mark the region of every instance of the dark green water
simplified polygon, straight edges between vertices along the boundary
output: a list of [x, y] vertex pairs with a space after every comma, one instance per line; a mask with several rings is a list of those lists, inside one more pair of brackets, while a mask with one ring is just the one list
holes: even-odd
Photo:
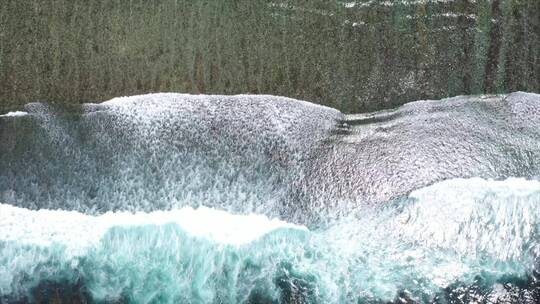
[[141, 93], [171, 91], [175, 92], [232, 94], [243, 93], [270, 94], [297, 98], [331, 106], [347, 113], [393, 107], [414, 100], [470, 94], [522, 91], [540, 92], [540, 3], [536, 0], [366, 1], [329, 1], [203, 0], [127, 1], [3, 0], [0, 9], [0, 112], [14, 109], [28, 102], [43, 101], [62, 103], [77, 103], [101, 101], [114, 97]]

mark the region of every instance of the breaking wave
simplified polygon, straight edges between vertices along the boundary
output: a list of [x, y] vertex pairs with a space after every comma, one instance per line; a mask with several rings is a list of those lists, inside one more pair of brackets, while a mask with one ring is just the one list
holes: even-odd
[[44, 282], [80, 287], [82, 293], [94, 301], [146, 303], [154, 301], [165, 303], [192, 302], [218, 303], [291, 302], [295, 299], [307, 303], [346, 303], [377, 299], [391, 301], [401, 298], [418, 301], [430, 301], [451, 295], [444, 290], [455, 285], [463, 286], [462, 296], [481, 281], [482, 289], [474, 289], [480, 299], [505, 298], [511, 293], [515, 281], [528, 280], [535, 270], [540, 251], [538, 229], [540, 222], [540, 182], [521, 179], [494, 181], [475, 178], [449, 180], [418, 190], [384, 208], [366, 211], [363, 215], [341, 219], [329, 228], [315, 230], [259, 215], [239, 215], [204, 207], [145, 213], [110, 212], [97, 216], [86, 215], [75, 211], [49, 210], [35, 211], [4, 204], [0, 205], [0, 290], [6, 299], [31, 298], [35, 296], [32, 292]]

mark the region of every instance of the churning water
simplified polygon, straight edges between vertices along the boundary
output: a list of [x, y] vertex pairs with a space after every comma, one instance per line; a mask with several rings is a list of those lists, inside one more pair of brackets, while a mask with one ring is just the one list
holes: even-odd
[[540, 299], [539, 267], [540, 243], [540, 95], [516, 93], [507, 96], [469, 97], [411, 103], [392, 111], [347, 117], [336, 110], [290, 99], [270, 96], [198, 96], [174, 94], [158, 94], [121, 98], [76, 109], [59, 109], [40, 103], [26, 105], [25, 111], [0, 117], [0, 303], [43, 301], [115, 303], [387, 303], [537, 303]]

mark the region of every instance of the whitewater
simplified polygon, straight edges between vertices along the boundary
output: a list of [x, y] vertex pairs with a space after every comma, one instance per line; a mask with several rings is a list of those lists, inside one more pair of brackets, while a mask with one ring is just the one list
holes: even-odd
[[466, 96], [437, 101], [418, 101], [390, 111], [359, 115], [344, 115], [337, 110], [287, 98], [271, 96], [215, 96], [163, 93], [120, 98], [67, 111], [41, 103], [28, 104], [23, 115], [0, 115], [0, 303], [17, 303], [47, 301], [113, 303], [536, 303], [540, 299], [538, 277], [540, 210], [540, 95], [524, 93], [489, 96]]

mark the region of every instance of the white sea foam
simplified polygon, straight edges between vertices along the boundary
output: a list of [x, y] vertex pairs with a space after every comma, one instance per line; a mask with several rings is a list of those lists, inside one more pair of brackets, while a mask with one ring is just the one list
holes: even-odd
[[238, 215], [219, 210], [203, 207], [196, 209], [185, 207], [181, 209], [168, 211], [158, 211], [149, 213], [109, 212], [99, 216], [91, 216], [74, 211], [52, 210], [40, 210], [36, 211], [5, 204], [0, 204], [0, 240], [7, 241], [15, 241], [31, 245], [47, 246], [58, 243], [66, 246], [72, 254], [80, 254], [82, 250], [98, 243], [105, 233], [111, 228], [117, 226], [128, 226], [159, 225], [171, 223], [175, 223], [192, 236], [205, 238], [215, 242], [232, 245], [239, 245], [248, 243], [274, 230], [282, 228], [307, 229], [303, 227], [291, 224], [275, 219], [270, 219], [262, 215]]
[[[167, 293], [183, 294], [188, 291], [193, 273], [205, 278], [221, 277], [237, 268], [234, 280], [238, 286], [253, 286], [253, 282], [240, 271], [247, 265], [256, 265], [261, 279], [276, 275], [276, 261], [291, 261], [295, 272], [316, 275], [322, 303], [332, 303], [336, 299], [353, 302], [363, 295], [391, 301], [400, 290], [407, 289], [415, 296], [421, 297], [458, 282], [470, 285], [479, 273], [495, 282], [502, 276], [523, 276], [534, 267], [533, 261], [540, 256], [537, 228], [540, 222], [540, 181], [513, 178], [500, 181], [473, 178], [447, 180], [412, 192], [407, 199], [365, 212], [359, 217], [343, 218], [327, 229], [297, 234], [308, 229], [261, 215], [238, 215], [204, 207], [196, 209], [189, 207], [175, 210], [146, 213], [111, 212], [98, 216], [92, 216], [73, 211], [51, 210], [34, 211], [0, 203], [0, 241], [13, 242], [4, 248], [4, 283], [0, 282], [0, 288], [6, 291], [27, 289], [23, 282], [17, 282], [19, 272], [33, 276], [39, 274], [39, 266], [59, 258], [65, 266], [63, 275], [67, 276], [84, 260], [85, 271], [90, 271], [89, 282], [96, 299], [102, 299], [133, 286], [144, 286], [147, 278], [135, 275], [141, 273], [167, 273], [173, 280], [167, 283]], [[168, 226], [159, 226], [174, 222], [193, 239], [180, 237]], [[208, 292], [207, 300], [211, 301], [217, 287], [207, 283], [198, 287]], [[260, 237], [279, 228], [293, 228], [284, 233]], [[121, 276], [126, 280], [113, 283], [107, 278]], [[189, 265], [180, 273], [174, 272], [176, 265]], [[61, 244], [62, 251], [31, 249], [37, 247], [58, 249]], [[137, 228], [117, 231], [113, 227]], [[21, 250], [21, 244], [30, 246]]]
[[1, 115], [0, 116], [1, 117], [15, 117], [28, 115], [28, 113], [27, 112], [19, 111], [15, 111], [13, 112], [9, 112], [5, 114]]
[[[358, 290], [371, 290], [376, 296], [389, 301], [393, 299], [401, 287], [413, 290], [444, 288], [457, 281], [471, 283], [478, 273], [497, 278], [502, 275], [523, 275], [531, 270], [540, 253], [538, 228], [540, 224], [540, 181], [516, 178], [500, 181], [472, 178], [447, 180], [412, 192], [407, 199], [380, 209], [366, 210], [363, 214], [341, 221], [317, 237], [335, 251], [335, 260], [326, 260], [337, 273], [348, 273], [351, 288]], [[410, 276], [416, 279], [406, 282]], [[363, 263], [351, 262], [360, 259]]]
[[[534, 268], [534, 262], [540, 255], [537, 228], [540, 222], [540, 181], [517, 179], [498, 181], [473, 178], [448, 180], [414, 191], [404, 200], [366, 211], [359, 217], [354, 216], [343, 218], [327, 229], [303, 233], [308, 229], [258, 215], [236, 215], [223, 211], [202, 207], [198, 209], [187, 207], [177, 210], [146, 213], [111, 212], [98, 216], [86, 215], [78, 212], [46, 210], [33, 211], [0, 203], [0, 243], [4, 242], [3, 257], [0, 261], [0, 293], [19, 292], [32, 287], [20, 273], [33, 277], [58, 273], [67, 278], [75, 277], [75, 273], [85, 273], [88, 285], [94, 299], [118, 298], [120, 293], [131, 294], [141, 300], [159, 286], [161, 293], [176, 296], [195, 293], [204, 294], [205, 302], [213, 302], [233, 281], [236, 287], [230, 290], [232, 299], [245, 294], [256, 285], [269, 284], [269, 294], [276, 291], [272, 281], [283, 268], [282, 261], [291, 263], [291, 275], [305, 275], [315, 277], [321, 303], [354, 302], [365, 296], [392, 301], [401, 290], [409, 290], [414, 297], [430, 297], [454, 283], [472, 284], [478, 275], [494, 282], [505, 276], [524, 276]], [[175, 223], [192, 238], [186, 238], [166, 223]], [[277, 234], [270, 233], [281, 228], [294, 228]], [[501, 297], [496, 290], [485, 297]], [[200, 278], [201, 284], [192, 285], [194, 278]], [[113, 227], [127, 227], [118, 230]], [[148, 285], [149, 281], [158, 285]]]
[[212, 98], [215, 99], [224, 99], [233, 97], [241, 101], [248, 101], [253, 100], [254, 96], [260, 99], [270, 99], [278, 101], [285, 101], [288, 103], [293, 103], [310, 107], [325, 109], [337, 112], [335, 109], [322, 105], [302, 100], [279, 96], [259, 94], [259, 95], [242, 94], [234, 95], [210, 95], [200, 94], [196, 95], [192, 94], [172, 93], [161, 92], [159, 93], [151, 93], [147, 94], [116, 97], [99, 104], [103, 105], [127, 108], [133, 107], [134, 104], [146, 103], [150, 106], [144, 109], [148, 110], [152, 107], [157, 110], [152, 104], [159, 103], [164, 104], [173, 100], [181, 103], [183, 99], [197, 99], [204, 101]]
[[537, 242], [538, 238], [537, 228], [540, 220], [540, 210], [537, 205], [540, 201], [540, 181], [511, 178], [504, 181], [487, 180], [479, 178], [470, 179], [455, 179], [438, 183], [432, 186], [413, 191], [409, 196], [417, 202], [406, 206], [404, 212], [397, 217], [395, 223], [401, 237], [427, 246], [451, 249], [457, 253], [468, 258], [475, 258], [484, 254], [494, 257], [501, 261], [521, 260], [527, 253], [535, 256], [540, 253], [540, 249]]

